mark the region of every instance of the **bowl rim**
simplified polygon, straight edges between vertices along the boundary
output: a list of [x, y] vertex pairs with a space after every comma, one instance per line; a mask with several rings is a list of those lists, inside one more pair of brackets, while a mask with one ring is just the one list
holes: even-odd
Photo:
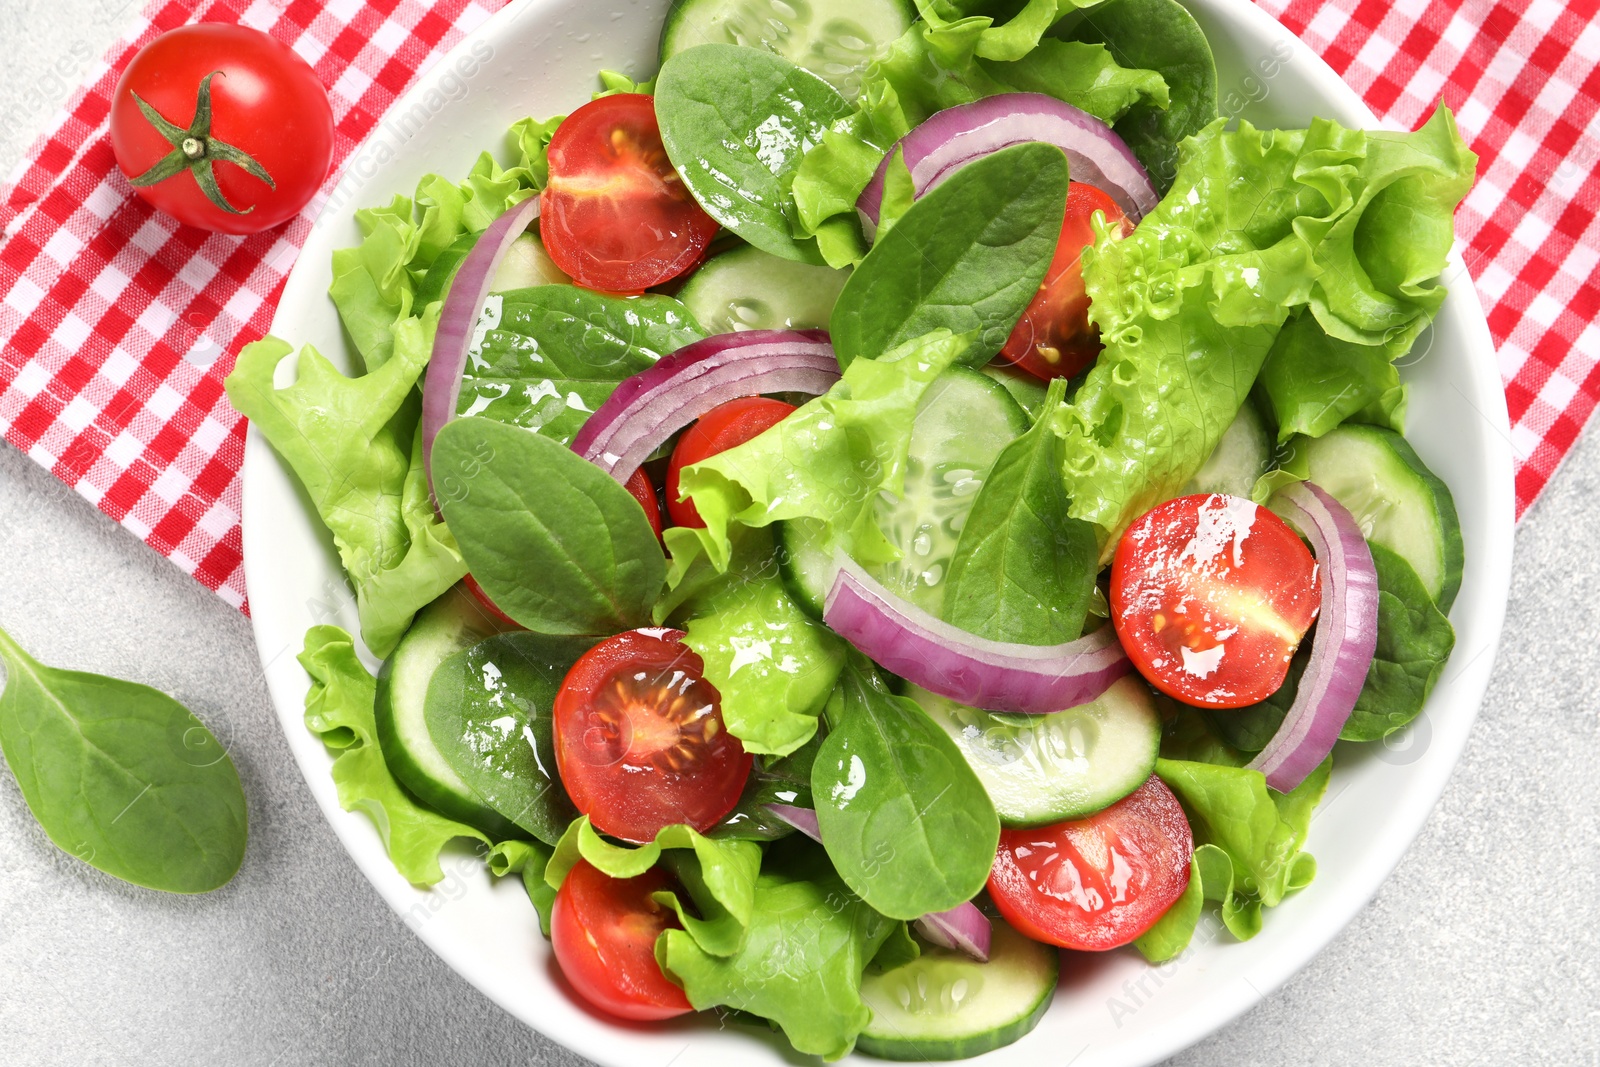
[[[1488, 438], [1487, 496], [1491, 515], [1488, 550], [1475, 566], [1477, 617], [1487, 642], [1454, 680], [1448, 749], [1413, 772], [1428, 776], [1410, 787], [1415, 800], [1395, 812], [1395, 824], [1375, 836], [1352, 879], [1363, 888], [1325, 903], [1316, 927], [1298, 930], [1252, 971], [1245, 987], [1231, 982], [1134, 1034], [1107, 1057], [1092, 1055], [1078, 1063], [1134, 1064], [1160, 1061], [1229, 1024], [1311, 962], [1382, 887], [1436, 806], [1479, 711], [1502, 628], [1509, 589], [1514, 506], [1509, 422], [1501, 383], [1484, 314], [1461, 257], [1459, 238], [1445, 270], [1470, 283], [1453, 285], [1439, 316], [1454, 315], [1470, 333], [1465, 365], [1487, 410], [1473, 405], [1505, 447]], [[396, 884], [396, 873], [379, 850], [383, 868], [372, 869], [371, 842], [376, 833], [366, 816], [340, 809], [330, 784], [327, 754], [313, 755], [292, 734], [305, 732], [301, 710], [309, 679], [283, 671], [284, 652], [291, 650], [263, 613], [252, 616], [253, 631], [274, 704], [301, 773], [343, 847], [382, 898], [404, 919], [416, 911], [415, 900]], [[436, 925], [413, 924], [413, 930], [448, 966], [517, 1018], [581, 1055], [621, 1067], [620, 1050], [597, 1047], [585, 1040], [575, 1017], [589, 1017], [576, 1002], [534, 1020], [525, 1005], [513, 1003], [467, 946]], [[1356, 93], [1312, 49], [1250, 0], [1181, 0], [1187, 5], [1270, 38], [1289, 41], [1293, 59], [1315, 92], [1346, 125], [1383, 126]], [[270, 501], [262, 482], [262, 468], [279, 462], [253, 424], [248, 430], [242, 474], [244, 563], [247, 593], [253, 602], [276, 578], [268, 568], [271, 520], [251, 521]], [[381, 121], [346, 161], [347, 170], [330, 194], [285, 285], [272, 323], [273, 334], [293, 337], [286, 321], [307, 278], [325, 267], [313, 261], [325, 220], [347, 218], [363, 200], [351, 166], [383, 132]], [[512, 0], [452, 48], [392, 105], [391, 114], [406, 113], [436, 89], [452, 60], [480, 42], [498, 37], [516, 20], [557, 5], [561, 0]], [[319, 528], [314, 512], [300, 516]]]

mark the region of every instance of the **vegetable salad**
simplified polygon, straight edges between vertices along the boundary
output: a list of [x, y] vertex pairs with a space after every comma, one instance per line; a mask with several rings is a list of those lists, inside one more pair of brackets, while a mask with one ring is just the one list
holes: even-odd
[[[1440, 308], [1453, 216], [1477, 165], [1443, 106], [1416, 133], [1362, 132], [1316, 117], [1303, 129], [1263, 130], [1219, 117], [1211, 44], [1175, 0], [860, 0], [770, 11], [758, 0], [676, 0], [664, 21], [659, 71], [644, 83], [607, 71], [593, 100], [564, 117], [520, 122], [460, 180], [429, 174], [412, 194], [357, 213], [362, 244], [335, 254], [331, 292], [352, 346], [353, 376], [307, 345], [291, 386], [273, 382], [292, 345], [270, 337], [242, 351], [227, 392], [297, 474], [335, 543], [357, 599], [360, 637], [323, 624], [306, 632], [307, 724], [329, 746], [342, 805], [371, 813], [398, 870], [416, 884], [437, 882], [446, 841], [476, 839], [494, 875], [521, 878], [574, 994], [612, 1016], [646, 1022], [716, 1008], [768, 1020], [800, 1053], [929, 1060], [974, 1056], [1024, 1038], [1051, 1003], [1060, 952], [1136, 951], [1158, 963], [1185, 950], [1206, 907], [1241, 941], [1317, 872], [1304, 842], [1339, 740], [1375, 741], [1418, 715], [1455, 642], [1447, 613], [1462, 579], [1462, 540], [1450, 492], [1403, 439], [1406, 389], [1395, 368]], [[384, 661], [374, 679], [357, 647]]]

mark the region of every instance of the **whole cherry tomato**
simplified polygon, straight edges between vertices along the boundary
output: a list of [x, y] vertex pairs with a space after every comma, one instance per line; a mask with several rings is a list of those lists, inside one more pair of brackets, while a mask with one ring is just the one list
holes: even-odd
[[333, 121], [327, 94], [311, 67], [287, 46], [264, 33], [244, 26], [205, 23], [181, 27], [157, 37], [136, 54], [113, 90], [110, 125], [112, 147], [119, 166], [141, 196], [158, 209], [188, 225], [223, 233], [248, 234], [274, 227], [299, 214], [328, 175], [333, 145]]

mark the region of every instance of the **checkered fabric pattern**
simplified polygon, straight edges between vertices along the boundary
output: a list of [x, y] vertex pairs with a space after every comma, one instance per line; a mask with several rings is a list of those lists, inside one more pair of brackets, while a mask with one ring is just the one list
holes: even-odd
[[107, 125], [111, 95], [120, 72], [138, 49], [165, 30], [193, 21], [236, 22], [265, 31], [295, 49], [329, 88], [335, 123], [334, 173], [420, 71], [497, 9], [503, 0], [158, 0], [96, 66], [0, 193], [0, 427], [9, 441], [232, 605], [245, 607], [239, 508], [245, 422], [226, 402], [222, 382], [241, 346], [265, 334], [285, 278], [334, 179], [297, 219], [268, 233], [236, 238], [181, 226], [138, 199], [115, 165]]
[[1594, 274], [1600, 253], [1600, 38], [1600, 0], [1507, 0], [1257, 0], [1341, 74], [1387, 124], [1414, 130], [1442, 98], [1455, 112], [1461, 132], [1480, 157], [1477, 183], [1455, 216], [1467, 267], [1478, 289], [1495, 343], [1508, 399], [1518, 518], [1546, 485], [1600, 400], [1600, 281]]
[[[183, 228], [146, 207], [116, 170], [106, 131], [109, 98], [118, 74], [136, 49], [159, 33], [188, 21], [236, 21], [267, 31], [297, 49], [331, 89], [337, 131], [336, 169], [421, 69], [483, 20], [503, 0], [178, 0], [158, 1], [96, 67], [0, 195], [0, 428], [8, 440], [229, 602], [244, 607], [239, 510], [244, 424], [224, 398], [221, 382], [240, 346], [265, 332], [283, 282], [321, 201], [277, 232], [239, 239]], [[1600, 399], [1600, 287], [1592, 276], [1600, 251], [1594, 218], [1600, 203], [1600, 29], [1594, 0], [1563, 5], [1554, 0], [1257, 0], [1340, 71], [1388, 124], [1414, 128], [1441, 97], [1455, 109], [1461, 128], [1482, 160], [1478, 184], [1457, 215], [1469, 269], [1484, 301], [1507, 385], [1520, 515], [1547, 482]]]

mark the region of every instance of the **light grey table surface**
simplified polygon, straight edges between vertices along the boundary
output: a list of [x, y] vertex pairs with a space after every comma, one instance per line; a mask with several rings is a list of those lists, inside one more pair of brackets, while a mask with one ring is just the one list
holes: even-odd
[[[194, 899], [129, 888], [59, 852], [33, 822], [10, 775], [0, 774], [0, 1064], [36, 1065], [579, 1064], [585, 1062], [526, 1029], [448, 970], [380, 900], [329, 831], [292, 761], [262, 684], [248, 622], [13, 449], [0, 445], [0, 624], [46, 662], [128, 677], [168, 690], [194, 709], [230, 747], [249, 797], [252, 840], [241, 872], [228, 888]], [[1597, 757], [1600, 663], [1600, 441], [1589, 433], [1521, 526], [1507, 628], [1488, 698], [1464, 756], [1426, 829], [1370, 906], [1305, 970], [1240, 1020], [1171, 1061], [1189, 1067], [1253, 1064], [1600, 1064], [1600, 761]], [[134, 16], [128, 0], [0, 0], [0, 168], [8, 172], [84, 72]]]

